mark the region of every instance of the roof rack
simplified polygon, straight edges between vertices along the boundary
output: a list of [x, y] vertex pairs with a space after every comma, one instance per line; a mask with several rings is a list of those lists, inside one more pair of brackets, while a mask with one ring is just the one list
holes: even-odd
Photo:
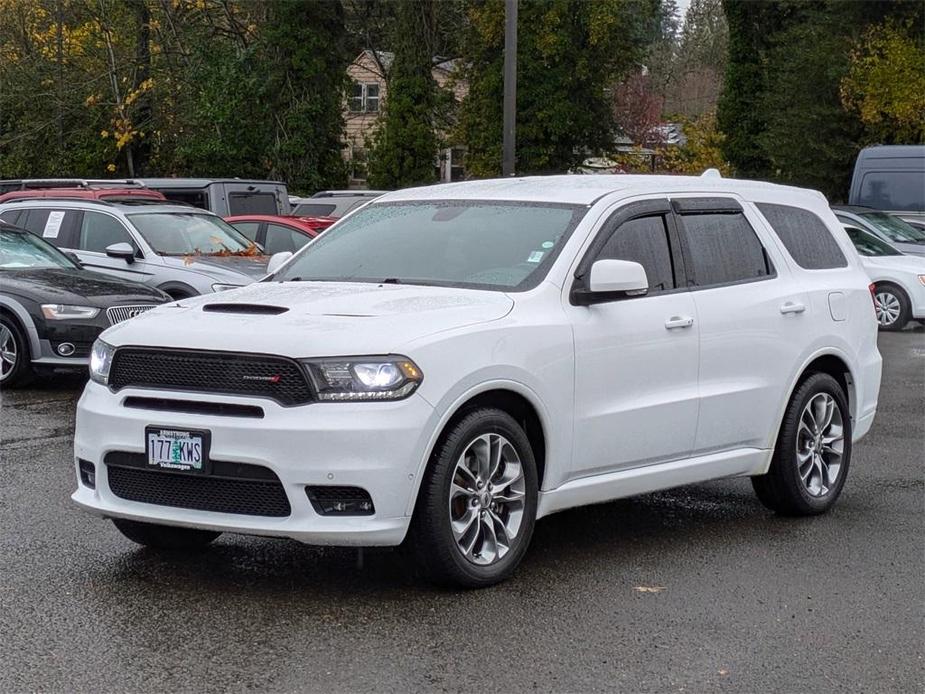
[[70, 202], [96, 204], [107, 206], [113, 206], [112, 202], [101, 199], [77, 197], [62, 195], [61, 196], [31, 197], [7, 200], [5, 204], [22, 203], [36, 203], [59, 202]]
[[105, 179], [50, 178], [46, 179], [22, 179], [0, 180], [0, 191], [9, 192], [15, 190], [24, 190], [58, 188], [79, 188], [83, 189], [112, 187], [117, 188], [145, 188], [144, 182], [133, 179]]

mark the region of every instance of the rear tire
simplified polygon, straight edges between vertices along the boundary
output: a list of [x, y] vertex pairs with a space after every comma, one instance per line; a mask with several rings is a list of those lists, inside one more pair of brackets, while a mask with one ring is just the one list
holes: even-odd
[[768, 473], [751, 478], [754, 490], [762, 504], [781, 515], [802, 516], [821, 514], [829, 510], [837, 501], [847, 478], [852, 449], [852, 429], [847, 399], [842, 387], [830, 374], [814, 373], [800, 384], [787, 406]]
[[901, 331], [911, 319], [911, 305], [908, 297], [903, 289], [888, 283], [876, 285], [874, 296], [875, 309], [880, 331]]
[[124, 519], [113, 518], [112, 521], [118, 530], [128, 539], [138, 544], [148, 547], [165, 550], [189, 550], [203, 548], [220, 536], [220, 532], [145, 523]]
[[506, 412], [493, 408], [480, 408], [467, 413], [443, 435], [433, 455], [421, 486], [409, 539], [419, 565], [429, 580], [443, 586], [471, 588], [486, 587], [507, 579], [518, 566], [527, 550], [534, 527], [537, 503], [537, 471], [532, 449], [523, 428]]
[[13, 319], [6, 315], [0, 314], [0, 388], [19, 388], [27, 385], [34, 380], [35, 374], [31, 364], [31, 355], [29, 345], [24, 333], [17, 322]]

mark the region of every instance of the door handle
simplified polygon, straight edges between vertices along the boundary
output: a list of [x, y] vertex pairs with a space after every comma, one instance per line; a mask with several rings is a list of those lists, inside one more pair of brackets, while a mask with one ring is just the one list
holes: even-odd
[[783, 304], [780, 308], [780, 314], [797, 314], [802, 313], [806, 310], [806, 306], [802, 303], [789, 301]]
[[665, 324], [666, 329], [687, 328], [692, 326], [694, 321], [692, 317], [684, 316], [673, 316], [666, 321]]

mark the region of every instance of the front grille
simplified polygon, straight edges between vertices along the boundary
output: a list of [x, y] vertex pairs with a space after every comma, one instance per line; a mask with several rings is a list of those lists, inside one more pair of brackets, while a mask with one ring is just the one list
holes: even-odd
[[[272, 471], [261, 466], [225, 463], [226, 470], [219, 471], [236, 472], [237, 476], [220, 476], [215, 473], [202, 476], [129, 466], [113, 465], [106, 456], [109, 489], [118, 497], [126, 500], [171, 507], [231, 514], [270, 517], [285, 517], [291, 515], [291, 507], [281, 482]], [[213, 471], [217, 468], [218, 461], [213, 461]]]
[[271, 398], [283, 405], [304, 404], [313, 400], [313, 394], [304, 371], [294, 360], [276, 356], [239, 354], [230, 352], [213, 352], [129, 347], [117, 349], [114, 357], [109, 380], [111, 386], [116, 390], [127, 387], [156, 388]]
[[134, 305], [116, 306], [108, 308], [106, 312], [111, 325], [114, 325], [134, 317], [151, 309], [155, 308], [155, 304], [146, 304], [144, 305]]

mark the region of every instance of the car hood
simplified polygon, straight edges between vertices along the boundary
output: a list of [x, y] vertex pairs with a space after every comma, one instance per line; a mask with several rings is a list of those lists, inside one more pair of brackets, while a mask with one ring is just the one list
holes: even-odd
[[163, 256], [164, 263], [169, 267], [181, 268], [201, 273], [220, 281], [230, 283], [247, 284], [265, 276], [269, 255], [246, 256], [189, 255], [187, 256]]
[[160, 303], [168, 299], [161, 291], [141, 284], [82, 269], [52, 268], [8, 269], [0, 271], [0, 291], [25, 297], [40, 303], [53, 303], [94, 306], [103, 308], [118, 304], [143, 303]]
[[896, 255], [894, 256], [886, 256], [864, 257], [863, 260], [864, 264], [871, 268], [877, 268], [888, 270], [904, 271], [917, 274], [925, 274], [925, 257], [908, 255]]
[[499, 292], [405, 285], [383, 285], [367, 283], [296, 282], [276, 283], [264, 282], [217, 294], [183, 299], [116, 326], [105, 333], [104, 339], [114, 345], [138, 345], [277, 354], [294, 357], [384, 354], [398, 351], [413, 340], [446, 330], [499, 319], [511, 311], [514, 302], [506, 294]]
[[908, 255], [920, 257], [925, 256], [925, 244], [910, 243], [904, 242], [896, 242], [890, 241], [889, 243], [899, 250]]

